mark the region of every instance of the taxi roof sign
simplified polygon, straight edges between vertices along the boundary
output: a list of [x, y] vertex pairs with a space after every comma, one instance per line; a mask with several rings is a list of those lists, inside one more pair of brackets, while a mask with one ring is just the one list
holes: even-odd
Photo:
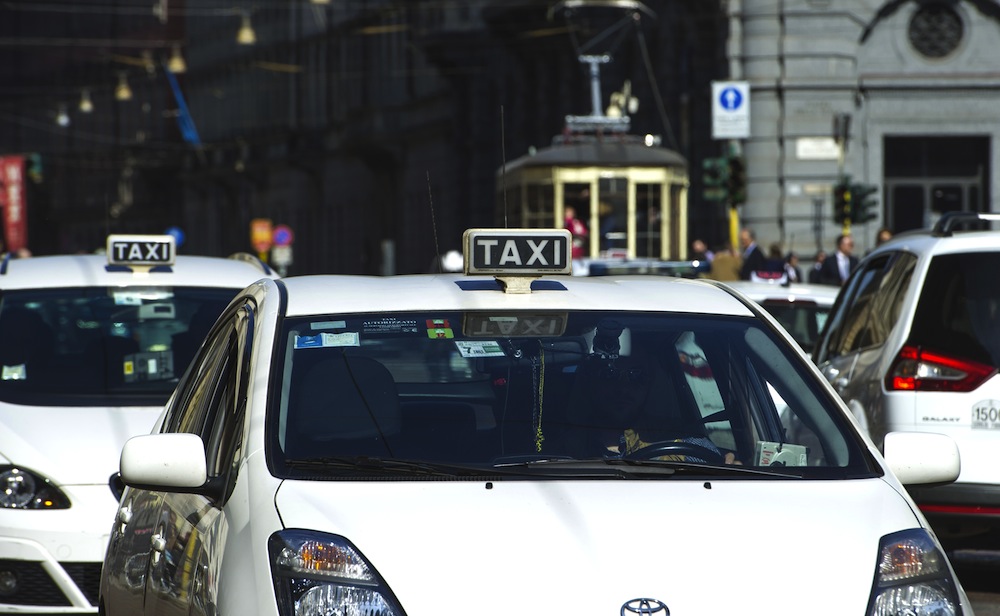
[[571, 233], [564, 229], [470, 229], [464, 232], [463, 239], [465, 274], [492, 274], [500, 276], [538, 276], [546, 274], [572, 274], [571, 247]]
[[167, 234], [162, 235], [109, 235], [107, 239], [107, 256], [109, 265], [132, 265], [147, 266], [170, 265], [175, 262], [176, 251], [175, 236]]

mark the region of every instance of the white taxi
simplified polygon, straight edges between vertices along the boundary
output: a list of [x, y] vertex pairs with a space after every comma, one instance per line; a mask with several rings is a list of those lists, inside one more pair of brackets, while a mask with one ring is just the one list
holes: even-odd
[[971, 614], [970, 604], [936, 538], [902, 485], [953, 482], [961, 466], [955, 442], [942, 435], [893, 433], [882, 455], [859, 430], [849, 411], [784, 329], [756, 304], [716, 282], [656, 276], [571, 277], [568, 232], [476, 229], [465, 232], [465, 273], [390, 277], [305, 276], [255, 282], [229, 305], [169, 401], [154, 433], [129, 439], [120, 456], [125, 491], [113, 526], [100, 585], [102, 613], [114, 616], [149, 614], [454, 616], [469, 614], [586, 614], [616, 616], [674, 616], [760, 612], [779, 614]]
[[742, 293], [759, 304], [780, 322], [807, 354], [812, 352], [835, 302], [839, 290], [837, 286], [805, 283], [788, 283], [782, 284], [764, 281], [727, 281], [726, 285]]
[[42, 256], [18, 259], [6, 255], [0, 263], [0, 480], [0, 613], [35, 614], [97, 613], [98, 583], [109, 532], [122, 487], [117, 479], [119, 454], [127, 438], [149, 432], [205, 334], [237, 292], [258, 279], [276, 277], [270, 268], [246, 254], [227, 258], [177, 256], [173, 236], [109, 236], [106, 255]]

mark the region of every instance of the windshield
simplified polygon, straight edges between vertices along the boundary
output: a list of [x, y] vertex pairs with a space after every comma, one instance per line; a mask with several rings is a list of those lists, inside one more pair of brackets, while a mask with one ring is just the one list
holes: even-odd
[[230, 289], [169, 287], [82, 287], [4, 292], [0, 303], [0, 400], [17, 404], [70, 406], [95, 405], [163, 405], [210, 328], [236, 291]]
[[338, 476], [364, 470], [346, 463], [363, 459], [400, 460], [478, 468], [564, 466], [571, 461], [650, 463], [722, 468], [779, 467], [782, 472], [819, 477], [869, 474], [873, 471], [850, 428], [798, 357], [773, 333], [746, 319], [612, 312], [501, 315], [433, 312], [380, 315], [340, 315], [286, 320], [279, 369], [281, 385], [270, 420], [273, 465], [280, 476], [327, 471]]

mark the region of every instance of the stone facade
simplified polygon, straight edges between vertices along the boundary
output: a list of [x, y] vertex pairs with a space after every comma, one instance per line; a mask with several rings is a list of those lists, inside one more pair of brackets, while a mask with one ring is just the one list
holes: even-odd
[[[994, 3], [975, 1], [937, 2], [857, 0], [733, 0], [727, 5], [730, 18], [729, 52], [731, 79], [750, 82], [751, 135], [739, 144], [747, 158], [748, 202], [741, 210], [741, 222], [755, 228], [761, 244], [775, 241], [807, 257], [819, 249], [830, 251], [843, 227], [832, 219], [832, 186], [843, 173], [854, 181], [878, 187], [877, 217], [867, 223], [850, 225], [858, 254], [872, 247], [879, 226], [898, 231], [932, 225], [941, 212], [953, 209], [996, 211], [999, 186], [995, 166], [1000, 118], [996, 105], [1000, 91], [1000, 13]], [[851, 118], [843, 159], [833, 138], [833, 119], [838, 113]]]

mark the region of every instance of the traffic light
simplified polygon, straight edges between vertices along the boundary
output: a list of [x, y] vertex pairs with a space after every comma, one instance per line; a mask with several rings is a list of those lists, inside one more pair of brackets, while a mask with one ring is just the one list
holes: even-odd
[[727, 158], [727, 184], [728, 201], [731, 206], [741, 205], [746, 202], [746, 185], [747, 181], [744, 157], [732, 155]]
[[833, 186], [833, 217], [835, 222], [841, 224], [853, 221], [853, 210], [852, 187], [847, 178], [842, 178]]
[[710, 200], [725, 201], [728, 197], [727, 192], [728, 170], [727, 160], [724, 158], [708, 158], [703, 160], [703, 173], [702, 178], [704, 189], [704, 197]]
[[861, 223], [868, 222], [878, 217], [875, 211], [879, 204], [873, 194], [879, 189], [875, 186], [864, 184], [853, 184], [850, 189], [853, 201], [852, 214], [852, 222]]

